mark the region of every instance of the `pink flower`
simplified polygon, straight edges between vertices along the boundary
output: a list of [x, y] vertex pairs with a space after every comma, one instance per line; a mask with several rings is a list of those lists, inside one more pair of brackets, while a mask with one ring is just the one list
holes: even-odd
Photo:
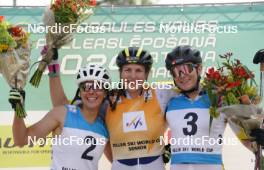
[[48, 47], [49, 46], [45, 45], [42, 50], [41, 53], [41, 55], [43, 55], [47, 54]]

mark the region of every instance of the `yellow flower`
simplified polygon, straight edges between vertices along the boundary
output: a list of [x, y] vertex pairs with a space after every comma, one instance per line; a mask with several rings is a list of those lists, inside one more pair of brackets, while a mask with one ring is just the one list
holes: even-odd
[[0, 51], [2, 52], [3, 51], [7, 51], [8, 47], [9, 49], [8, 45], [4, 44], [0, 44]]

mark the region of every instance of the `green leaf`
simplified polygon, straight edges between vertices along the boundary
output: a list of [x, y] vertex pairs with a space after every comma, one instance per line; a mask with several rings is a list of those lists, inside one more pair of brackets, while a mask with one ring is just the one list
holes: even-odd
[[213, 118], [214, 117], [210, 116], [209, 123], [209, 137], [210, 135], [211, 130], [213, 119]]

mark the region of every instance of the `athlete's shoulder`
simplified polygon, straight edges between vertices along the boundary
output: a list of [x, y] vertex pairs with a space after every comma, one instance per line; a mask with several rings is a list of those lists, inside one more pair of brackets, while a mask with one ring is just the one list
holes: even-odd
[[67, 111], [64, 105], [60, 105], [62, 106], [57, 106], [55, 107], [51, 110], [45, 115], [45, 119], [54, 120], [55, 120], [61, 123], [62, 124], [63, 124], [65, 117], [65, 116], [67, 113]]
[[166, 100], [166, 101], [172, 98], [173, 97], [178, 96], [179, 94], [175, 88], [171, 85], [166, 84], [162, 86], [160, 86], [158, 87], [153, 90], [155, 93], [157, 97], [157, 99], [163, 101], [161, 100]]
[[179, 105], [183, 104], [187, 102], [185, 99], [185, 96], [184, 95], [179, 93], [179, 94], [176, 95], [171, 98], [168, 102], [167, 107], [170, 107]]

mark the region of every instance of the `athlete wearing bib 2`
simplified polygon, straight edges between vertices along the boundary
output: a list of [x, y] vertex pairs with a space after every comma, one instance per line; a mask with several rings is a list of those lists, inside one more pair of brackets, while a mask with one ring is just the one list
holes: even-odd
[[[77, 78], [77, 84], [79, 89], [81, 101], [82, 101], [80, 105], [68, 105], [56, 107], [46, 114], [42, 120], [27, 128], [25, 125], [24, 120], [17, 117], [14, 118], [13, 127], [13, 132], [15, 145], [20, 146], [25, 146], [29, 142], [28, 138], [33, 139], [45, 138], [51, 131], [53, 135], [52, 144], [52, 162], [51, 169], [58, 170], [70, 169], [73, 170], [94, 170], [98, 169], [98, 162], [103, 152], [109, 137], [103, 119], [98, 115], [100, 106], [107, 95], [108, 91], [100, 86], [95, 86], [96, 82], [102, 83], [110, 82], [109, 76], [105, 69], [97, 65], [90, 65], [80, 69]], [[22, 103], [21, 93], [17, 92], [12, 92], [10, 95], [10, 101], [12, 105], [18, 102]]]
[[114, 102], [109, 108], [105, 118], [106, 124], [109, 132], [111, 149], [113, 157], [112, 170], [132, 170], [136, 169], [149, 170], [160, 170], [165, 168], [162, 158], [164, 147], [160, 142], [160, 137], [163, 136], [166, 129], [166, 121], [164, 115], [164, 110], [168, 101], [176, 93], [171, 90], [153, 89], [143, 89], [142, 83], [147, 80], [153, 61], [151, 55], [146, 51], [141, 48], [134, 47], [130, 47], [121, 51], [116, 59], [116, 63], [119, 68], [120, 75], [120, 79], [128, 84], [127, 88], [123, 86], [121, 90], [117, 90]]
[[[200, 83], [202, 68], [202, 59], [199, 51], [188, 46], [178, 46], [171, 52], [166, 55], [166, 67], [170, 72], [173, 77], [175, 85], [181, 90], [181, 94], [172, 98], [168, 104], [166, 110], [166, 119], [171, 130], [171, 151], [172, 155], [171, 160], [171, 170], [223, 170], [222, 152], [223, 134], [227, 121], [224, 115], [220, 113], [219, 117], [213, 120], [211, 128], [209, 131], [209, 121], [210, 117], [209, 112], [210, 102], [207, 94], [200, 87]], [[242, 137], [242, 131], [230, 123], [230, 127], [234, 129], [238, 137]]]
[[[71, 100], [68, 99], [64, 91], [61, 80], [60, 75], [60, 65], [58, 59], [59, 54], [58, 49], [53, 49], [54, 51], [53, 59], [51, 63], [50, 63], [48, 67], [49, 73], [49, 79], [50, 95], [53, 106], [54, 107], [67, 104], [76, 105], [78, 105], [82, 103], [82, 101], [80, 95], [80, 87], [76, 90], [74, 98]], [[99, 108], [99, 112], [98, 116], [102, 118], [103, 122], [104, 121], [104, 117], [109, 103], [109, 89], [107, 89], [107, 94]], [[110, 162], [112, 161], [112, 157], [111, 152], [109, 149], [105, 149], [105, 155]], [[97, 72], [100, 70], [91, 70], [91, 72], [86, 72], [88, 76], [97, 77], [98, 77]], [[99, 73], [107, 72], [107, 70], [96, 64], [92, 64], [96, 66], [96, 68], [102, 69], [105, 71]], [[107, 146], [110, 145], [108, 141]], [[110, 76], [108, 73], [106, 75]], [[107, 78], [110, 80], [110, 77]], [[110, 147], [105, 147], [108, 148]]]

